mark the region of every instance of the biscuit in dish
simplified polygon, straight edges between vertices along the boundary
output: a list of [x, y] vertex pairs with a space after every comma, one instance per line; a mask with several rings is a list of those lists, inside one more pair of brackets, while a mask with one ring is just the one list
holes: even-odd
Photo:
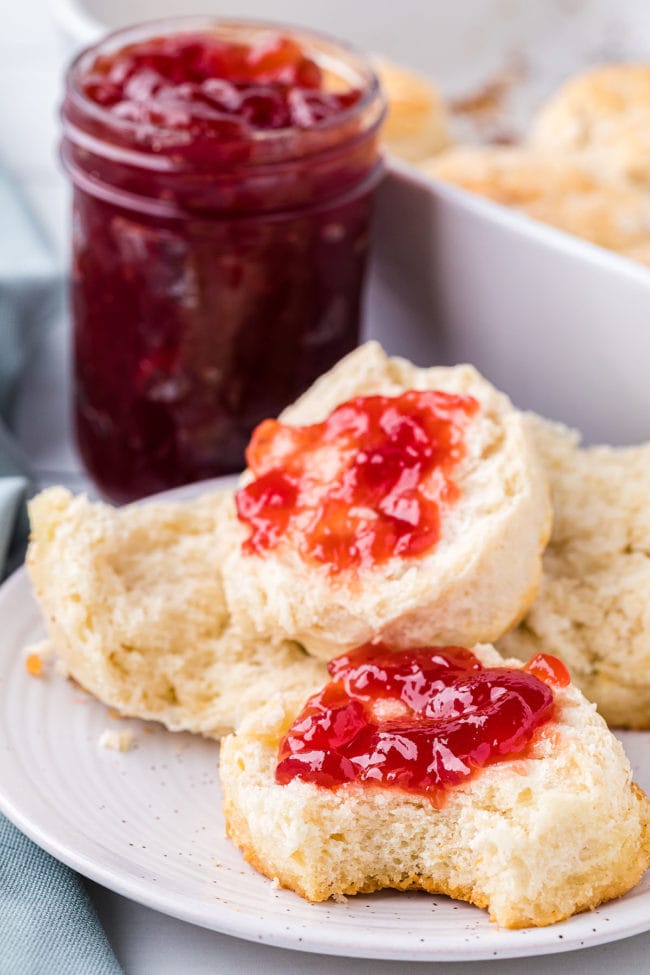
[[[345, 358], [281, 415], [282, 425], [272, 427], [290, 438], [290, 428], [323, 422], [341, 403], [372, 394], [395, 398], [406, 391], [443, 391], [454, 396], [473, 397], [477, 411], [464, 430], [465, 454], [452, 472], [459, 497], [447, 506], [441, 502], [440, 536], [433, 548], [415, 557], [394, 556], [379, 564], [333, 572], [301, 555], [302, 522], [285, 533], [274, 547], [259, 553], [245, 550], [251, 535], [250, 526], [232, 517], [230, 551], [224, 564], [224, 586], [234, 619], [244, 632], [295, 639], [311, 653], [328, 659], [378, 636], [395, 646], [456, 643], [469, 646], [480, 640], [495, 639], [521, 618], [534, 598], [539, 580], [542, 553], [550, 531], [550, 510], [546, 478], [521, 413], [470, 366], [419, 368], [400, 358], [388, 358], [377, 343], [368, 343]], [[319, 499], [343, 483], [360, 452], [345, 446], [306, 456], [308, 475]], [[363, 533], [380, 523], [380, 516], [361, 504], [349, 507], [349, 521]], [[422, 484], [423, 492], [436, 493], [438, 469]], [[243, 482], [245, 489], [254, 479], [248, 473]], [[267, 463], [275, 464], [272, 447]]]
[[388, 101], [388, 112], [382, 131], [382, 143], [392, 154], [404, 160], [415, 162], [433, 155], [449, 145], [450, 141], [446, 112], [443, 100], [431, 80], [385, 59], [376, 58], [374, 66]]
[[646, 191], [650, 189], [650, 64], [610, 64], [594, 68], [568, 80], [541, 109], [532, 126], [529, 142], [536, 149], [563, 155], [574, 155], [604, 178], [623, 180]]
[[191, 503], [155, 502], [119, 509], [73, 496], [62, 488], [49, 488], [30, 502], [31, 536], [27, 565], [52, 645], [68, 673], [95, 696], [124, 715], [159, 721], [172, 731], [185, 730], [215, 738], [233, 729], [244, 714], [288, 687], [307, 692], [323, 678], [324, 668], [293, 643], [258, 640], [246, 643], [232, 632], [219, 570], [222, 554], [219, 524], [224, 506], [233, 502], [228, 494], [211, 493]]
[[520, 626], [497, 642], [501, 652], [524, 659], [540, 651], [557, 655], [567, 664], [576, 683], [612, 726], [650, 729], [650, 444], [634, 447], [579, 447], [577, 434], [557, 424], [530, 417], [550, 481], [554, 508], [554, 525], [551, 540], [543, 558], [542, 580], [538, 597]]
[[[620, 744], [574, 685], [556, 688], [552, 720], [538, 729], [526, 753], [485, 766], [470, 779], [449, 789], [443, 803], [396, 788], [351, 782], [333, 789], [296, 778], [279, 785], [275, 777], [279, 746], [305, 699], [285, 696], [250, 716], [222, 744], [220, 769], [228, 834], [255, 869], [313, 901], [388, 888], [417, 889], [446, 894], [488, 909], [492, 919], [505, 928], [550, 924], [627, 892], [639, 881], [650, 861], [650, 803], [632, 782], [631, 769]], [[521, 666], [484, 645], [472, 651], [486, 666]]]
[[542, 222], [643, 263], [647, 263], [650, 250], [650, 195], [636, 188], [603, 178], [574, 157], [522, 148], [469, 146], [455, 148], [421, 164], [422, 169], [431, 176], [487, 198]]

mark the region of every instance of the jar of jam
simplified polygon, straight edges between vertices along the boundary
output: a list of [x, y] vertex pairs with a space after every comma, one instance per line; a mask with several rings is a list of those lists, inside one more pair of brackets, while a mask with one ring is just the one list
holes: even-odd
[[72, 296], [74, 332], [76, 434], [82, 458], [101, 491], [118, 502], [172, 486], [241, 469], [249, 434], [261, 419], [274, 415], [356, 344], [373, 192], [382, 173], [378, 137], [385, 106], [378, 82], [366, 59], [344, 45], [312, 32], [255, 22], [181, 18], [119, 31], [80, 54], [68, 71], [63, 111], [62, 159], [74, 185]]

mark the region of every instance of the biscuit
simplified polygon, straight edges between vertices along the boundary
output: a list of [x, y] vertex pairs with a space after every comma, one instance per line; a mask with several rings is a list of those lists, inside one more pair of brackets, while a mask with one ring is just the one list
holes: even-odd
[[379, 58], [373, 63], [388, 102], [388, 111], [382, 130], [382, 142], [390, 153], [406, 161], [415, 162], [433, 155], [450, 144], [447, 118], [444, 103], [434, 84], [431, 80], [392, 62]]
[[211, 493], [191, 503], [154, 502], [119, 509], [70, 495], [64, 488], [49, 488], [29, 504], [32, 532], [27, 564], [51, 643], [70, 676], [99, 699], [126, 716], [157, 720], [173, 731], [185, 730], [216, 738], [232, 729], [246, 713], [288, 687], [307, 693], [326, 673], [322, 665], [305, 654], [296, 644], [284, 641], [242, 641], [231, 628], [220, 575], [222, 552], [219, 525], [224, 507], [233, 501], [228, 494]]
[[543, 106], [532, 125], [529, 142], [534, 148], [564, 156], [573, 154], [604, 178], [623, 180], [646, 191], [650, 189], [650, 64], [611, 64], [597, 67], [570, 79]]
[[[227, 599], [237, 625], [246, 633], [298, 640], [309, 652], [328, 659], [378, 636], [395, 647], [432, 644], [470, 644], [497, 638], [522, 617], [536, 594], [543, 550], [550, 532], [550, 512], [546, 478], [522, 415], [470, 366], [418, 368], [403, 359], [387, 357], [376, 343], [368, 343], [344, 359], [280, 416], [283, 423], [297, 427], [323, 421], [335, 407], [355, 397], [376, 394], [395, 397], [407, 390], [439, 390], [476, 397], [480, 408], [465, 430], [466, 454], [453, 472], [461, 497], [447, 509], [443, 507], [440, 539], [433, 549], [418, 557], [393, 557], [378, 565], [331, 574], [303, 558], [299, 550], [300, 534], [288, 532], [275, 547], [260, 554], [244, 551], [250, 528], [232, 516], [230, 550], [224, 563], [224, 582]], [[331, 489], [331, 473], [323, 468], [318, 474], [326, 491]]]
[[[446, 894], [487, 909], [498, 925], [512, 928], [553, 923], [627, 892], [639, 881], [650, 862], [650, 803], [631, 780], [631, 769], [621, 746], [574, 685], [556, 689], [554, 718], [537, 733], [527, 754], [488, 765], [463, 784], [450, 788], [440, 809], [426, 797], [385, 787], [349, 783], [333, 790], [294, 778], [284, 786], [274, 782], [278, 746], [305, 699], [289, 695], [249, 716], [236, 733], [222, 742], [220, 767], [227, 832], [249, 863], [268, 877], [314, 902], [388, 888]], [[490, 646], [473, 649], [485, 665], [519, 664], [503, 661]]]
[[497, 642], [501, 652], [524, 659], [540, 651], [558, 655], [570, 669], [573, 679], [611, 726], [650, 729], [650, 444], [634, 447], [579, 447], [577, 434], [557, 424], [531, 416], [530, 421], [550, 479], [555, 514], [552, 536], [543, 558], [542, 580], [538, 597], [520, 626]]
[[558, 152], [554, 155], [521, 148], [468, 146], [447, 151], [421, 165], [427, 175], [456, 185], [508, 207], [539, 221], [643, 263], [647, 263], [650, 250], [650, 195], [633, 187], [606, 180], [591, 170], [578, 159]]

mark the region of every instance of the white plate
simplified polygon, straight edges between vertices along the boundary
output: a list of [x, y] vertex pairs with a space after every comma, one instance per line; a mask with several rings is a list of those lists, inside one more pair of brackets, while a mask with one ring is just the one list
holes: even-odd
[[[19, 570], [0, 588], [0, 809], [38, 844], [69, 865], [112, 890], [180, 919], [242, 938], [295, 949], [359, 957], [410, 960], [460, 960], [523, 956], [568, 950], [619, 939], [650, 929], [650, 874], [630, 894], [595, 911], [548, 928], [511, 931], [497, 929], [480, 910], [442, 897], [392, 893], [350, 898], [346, 903], [313, 905], [273, 885], [247, 866], [224, 836], [217, 771], [218, 745], [189, 735], [174, 735], [151, 723], [111, 720], [105, 707], [54, 672], [37, 679], [26, 674], [25, 648], [44, 634], [25, 570]], [[640, 785], [650, 788], [650, 758], [644, 733], [621, 734]], [[105, 728], [134, 730], [137, 747], [126, 754], [99, 748], [98, 739]], [[171, 493], [178, 498], [196, 494], [196, 487]]]

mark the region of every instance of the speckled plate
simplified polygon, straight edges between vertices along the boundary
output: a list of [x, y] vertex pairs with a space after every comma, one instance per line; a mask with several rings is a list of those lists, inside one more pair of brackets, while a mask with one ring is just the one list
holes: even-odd
[[[596, 945], [650, 929], [650, 875], [630, 894], [593, 912], [545, 929], [498, 930], [481, 910], [442, 897], [391, 893], [351, 898], [346, 903], [311, 905], [292, 893], [278, 889], [246, 865], [224, 836], [217, 771], [218, 745], [191, 736], [171, 734], [150, 723], [112, 720], [105, 707], [53, 672], [36, 679], [25, 672], [25, 648], [44, 634], [26, 573], [21, 569], [0, 588], [0, 809], [30, 837], [61, 860], [114, 891], [182, 920], [247, 939], [290, 948], [357, 957], [414, 960], [463, 960], [532, 955]], [[650, 788], [650, 755], [647, 735], [627, 732], [621, 736], [641, 785]], [[136, 747], [126, 754], [99, 748], [98, 740], [105, 729], [132, 729]], [[174, 495], [187, 496], [187, 488]]]

